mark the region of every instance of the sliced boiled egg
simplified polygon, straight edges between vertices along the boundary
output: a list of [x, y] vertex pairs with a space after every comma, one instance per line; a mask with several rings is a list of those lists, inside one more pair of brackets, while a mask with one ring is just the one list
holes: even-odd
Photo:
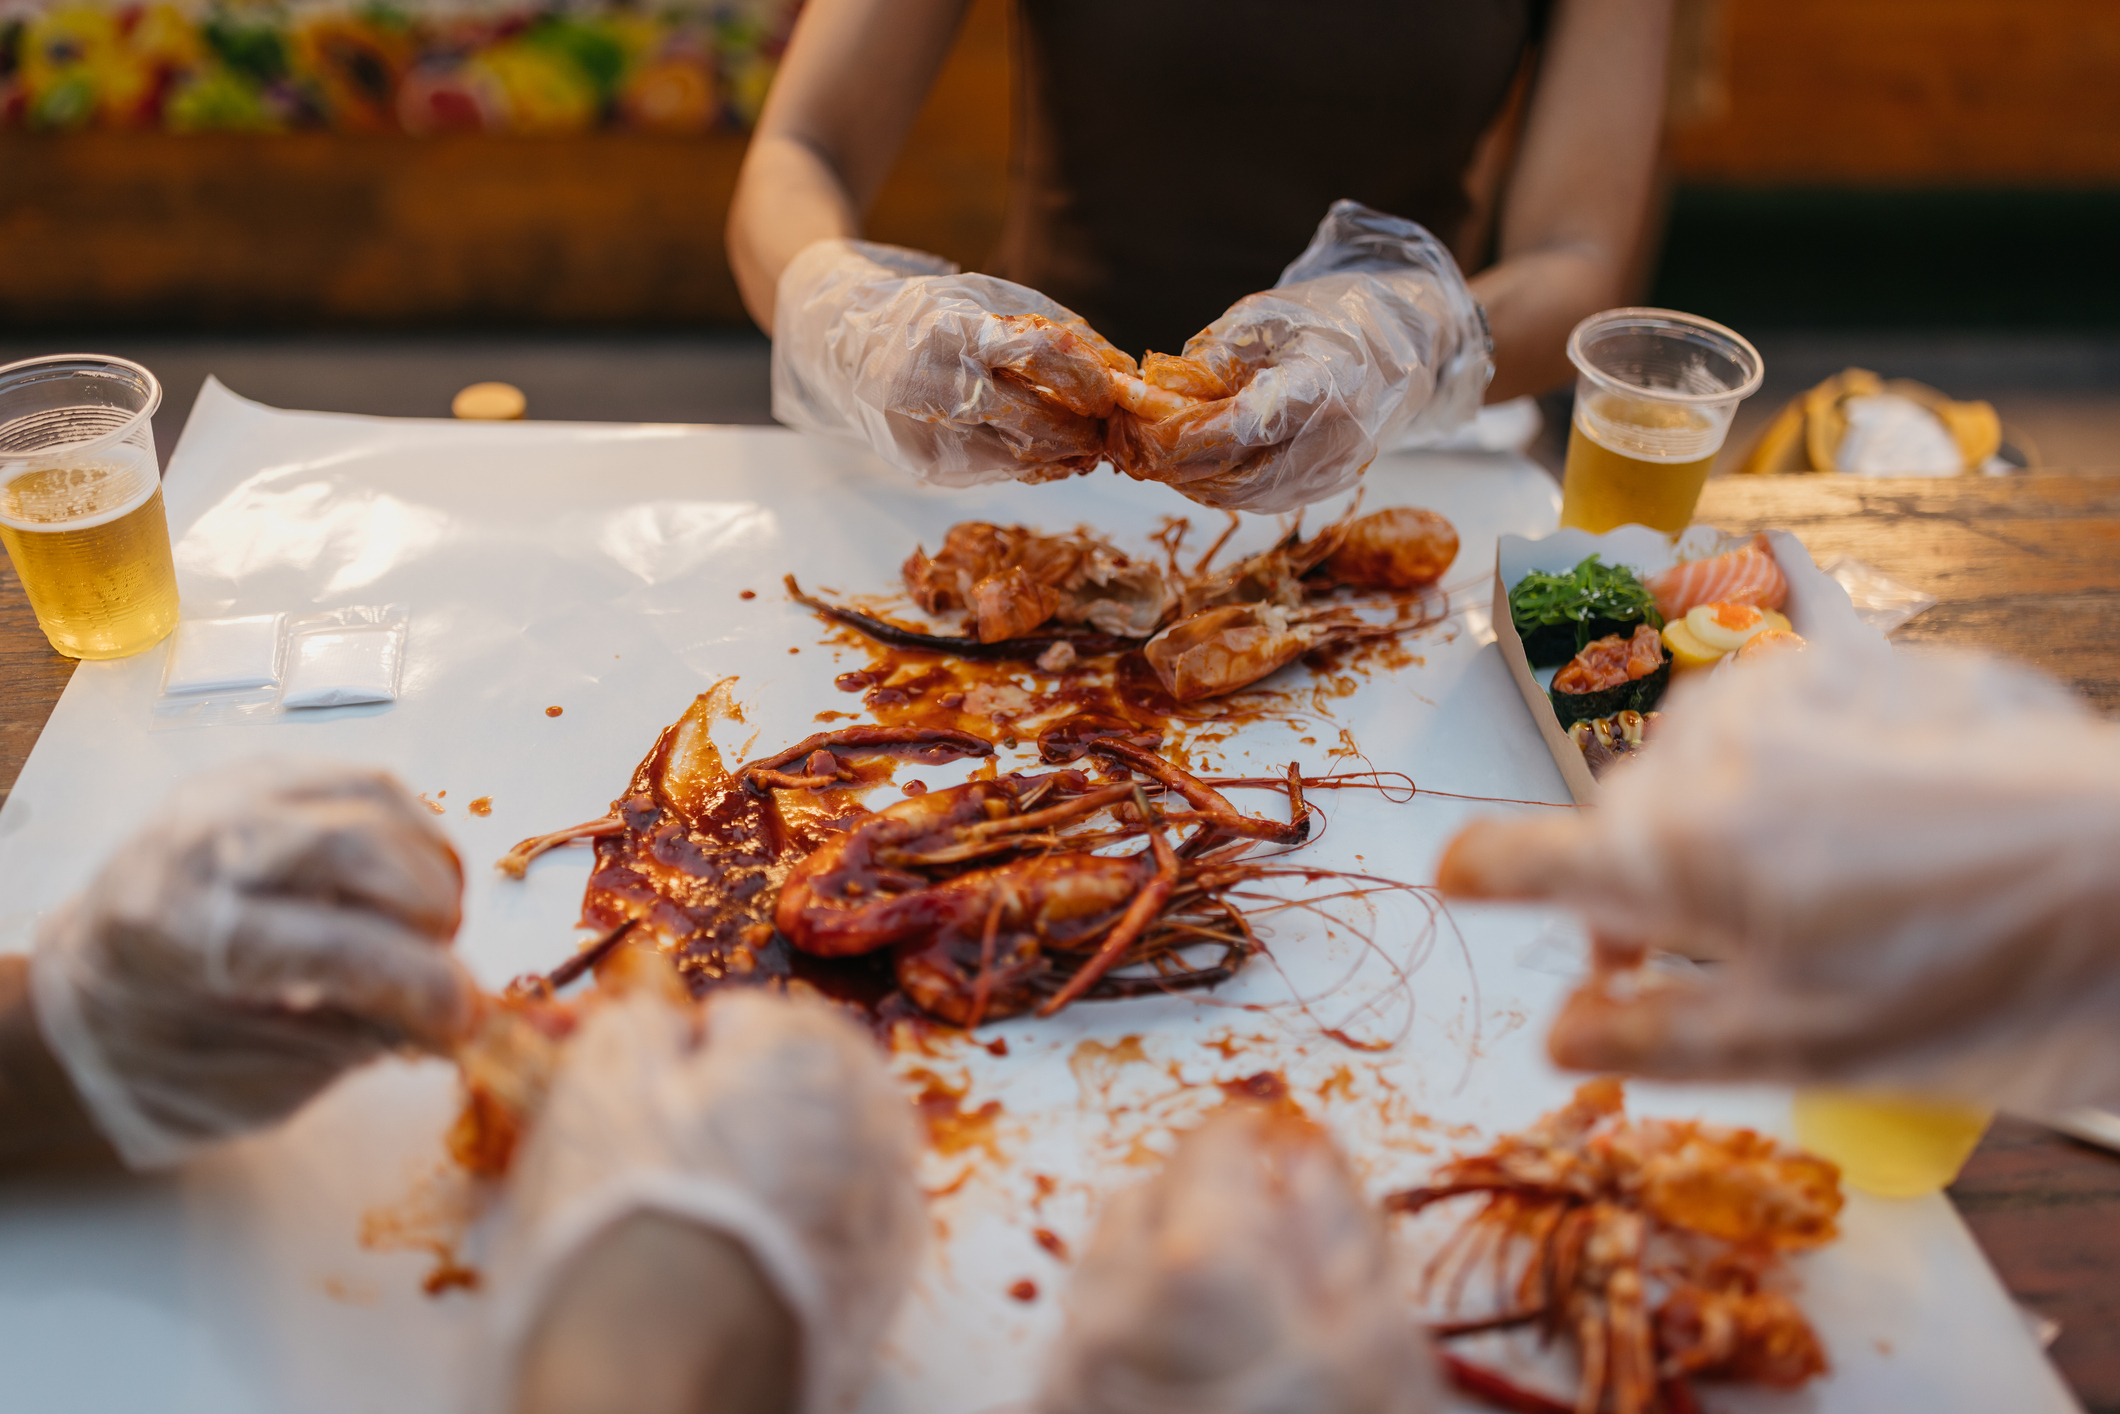
[[1703, 643], [1689, 629], [1685, 618], [1681, 617], [1668, 622], [1663, 629], [1663, 640], [1676, 668], [1681, 671], [1710, 667], [1720, 661], [1725, 654]]
[[1747, 640], [1772, 626], [1765, 612], [1752, 604], [1718, 603], [1696, 606], [1683, 617], [1689, 633], [1703, 645], [1719, 652], [1730, 652], [1742, 647]]

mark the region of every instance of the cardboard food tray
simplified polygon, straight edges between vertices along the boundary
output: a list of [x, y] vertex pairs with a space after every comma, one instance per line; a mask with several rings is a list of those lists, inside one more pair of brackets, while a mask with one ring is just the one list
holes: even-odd
[[[1595, 804], [1600, 789], [1581, 752], [1559, 722], [1546, 687], [1530, 664], [1509, 609], [1508, 592], [1527, 572], [1567, 572], [1591, 554], [1599, 555], [1605, 564], [1626, 566], [1640, 575], [1654, 574], [1676, 563], [1715, 554], [1729, 538], [1714, 527], [1696, 524], [1675, 541], [1663, 532], [1639, 525], [1626, 525], [1600, 535], [1566, 528], [1539, 539], [1506, 534], [1499, 538], [1491, 610], [1499, 648], [1573, 800], [1580, 805]], [[1844, 588], [1818, 568], [1798, 537], [1786, 529], [1767, 530], [1768, 544], [1790, 587], [1784, 611], [1795, 631], [1811, 641], [1850, 639], [1882, 644], [1882, 637], [1859, 620]]]

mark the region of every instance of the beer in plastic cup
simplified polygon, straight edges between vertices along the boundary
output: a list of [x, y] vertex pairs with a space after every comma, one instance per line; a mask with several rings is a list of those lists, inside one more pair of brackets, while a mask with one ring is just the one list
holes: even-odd
[[0, 366], [0, 536], [42, 629], [56, 651], [75, 658], [106, 659], [134, 654], [165, 638], [178, 619], [178, 595], [151, 424], [162, 391], [150, 371], [126, 360], [94, 355], [58, 355]]
[[1620, 308], [1589, 317], [1572, 330], [1567, 352], [1580, 373], [1564, 473], [1561, 524], [1600, 533], [1635, 522], [1676, 535], [1690, 523], [1697, 499], [1739, 403], [1760, 386], [1764, 367], [1756, 350], [1735, 331], [1696, 316], [1652, 308]]
[[1792, 1109], [1797, 1140], [1804, 1148], [1839, 1165], [1846, 1183], [1870, 1194], [1889, 1197], [1913, 1197], [1938, 1192], [1956, 1179], [1994, 1117], [1990, 1108], [1925, 1097], [1882, 1095], [1831, 1089], [1799, 1090]]

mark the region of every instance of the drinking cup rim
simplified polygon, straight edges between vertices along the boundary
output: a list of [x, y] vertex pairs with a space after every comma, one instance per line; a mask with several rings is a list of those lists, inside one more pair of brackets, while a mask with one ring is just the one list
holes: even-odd
[[[1758, 390], [1764, 380], [1764, 362], [1756, 348], [1743, 336], [1727, 326], [1694, 314], [1654, 307], [1624, 307], [1598, 312], [1580, 321], [1571, 332], [1566, 345], [1569, 359], [1581, 374], [1609, 390], [1666, 403], [1706, 407], [1737, 403]], [[1666, 325], [1729, 344], [1725, 354], [1748, 369], [1748, 375], [1739, 387], [1711, 393], [1687, 393], [1673, 389], [1649, 387], [1626, 380], [1591, 364], [1585, 349], [1585, 336], [1598, 328], [1632, 323], [1648, 326]]]
[[[144, 381], [147, 393], [145, 403], [121, 424], [94, 437], [80, 442], [62, 444], [67, 457], [91, 454], [106, 446], [128, 440], [158, 409], [163, 397], [163, 387], [152, 371], [137, 362], [114, 355], [79, 352], [43, 355], [0, 365], [0, 392], [15, 374], [41, 366], [71, 363], [98, 365], [129, 371]], [[18, 454], [0, 451], [0, 465], [43, 454]]]

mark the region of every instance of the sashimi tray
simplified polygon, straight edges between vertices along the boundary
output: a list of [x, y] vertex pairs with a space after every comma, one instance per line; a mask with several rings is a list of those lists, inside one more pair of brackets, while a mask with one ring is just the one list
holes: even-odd
[[[460, 951], [486, 987], [550, 969], [578, 947], [591, 850], [556, 848], [513, 878], [492, 867], [519, 839], [604, 814], [661, 731], [718, 683], [734, 707], [709, 728], [725, 760], [759, 758], [868, 710], [861, 641], [790, 597], [784, 578], [835, 602], [886, 606], [915, 545], [934, 552], [958, 521], [1097, 531], [1132, 555], [1162, 555], [1175, 517], [1190, 517], [1189, 561], [1224, 525], [1165, 489], [1101, 474], [1054, 484], [943, 491], [912, 484], [863, 454], [775, 429], [400, 421], [275, 411], [207, 385], [164, 480], [186, 614], [204, 616], [404, 604], [411, 614], [399, 701], [182, 729], [151, 729], [164, 651], [80, 666], [0, 815], [0, 947], [25, 948], [36, 918], [71, 893], [176, 780], [216, 764], [278, 752], [381, 765], [436, 804], [469, 878]], [[891, 1060], [929, 1121], [924, 1173], [934, 1237], [864, 1409], [942, 1414], [1023, 1407], [1064, 1312], [1070, 1268], [1104, 1196], [1151, 1173], [1180, 1132], [1238, 1093], [1274, 1092], [1331, 1130], [1379, 1198], [1565, 1103], [1578, 1081], [1544, 1059], [1544, 1025], [1584, 970], [1585, 939], [1565, 916], [1528, 909], [1448, 908], [1415, 887], [1267, 911], [1257, 924], [1265, 950], [1213, 989], [1080, 1002], [1052, 1014], [910, 1030]], [[459, 1082], [446, 1063], [389, 1061], [355, 1073], [286, 1125], [154, 1178], [33, 1176], [0, 1184], [0, 1406], [22, 1410], [314, 1414], [477, 1408], [485, 1293], [427, 1279], [434, 1257], [383, 1231], [440, 1173]], [[1189, 766], [1221, 778], [1399, 772], [1413, 790], [1321, 790], [1305, 866], [1424, 885], [1453, 831], [1476, 813], [1567, 809], [1568, 791], [1496, 642], [1490, 585], [1500, 538], [1550, 535], [1559, 497], [1549, 476], [1520, 457], [1392, 454], [1369, 469], [1362, 510], [1421, 506], [1451, 520], [1461, 545], [1420, 625], [1383, 654], [1313, 657], [1276, 673], [1248, 711], [1189, 730]], [[1703, 1384], [1707, 1408], [1769, 1411], [2061, 1411], [2075, 1406], [1946, 1200], [1886, 1201], [1850, 1194], [1837, 1242], [1791, 1263], [1795, 1291], [1831, 1366], [1799, 1393]], [[1772, 1088], [1628, 1086], [1629, 1111], [1787, 1132], [1788, 1095]], [[984, 762], [903, 766], [873, 789], [872, 806], [963, 780]], [[1286, 524], [1245, 517], [1222, 552], [1235, 558], [1273, 546]], [[1000, 772], [1042, 770], [1029, 734], [997, 742]], [[455, 1256], [476, 1270], [490, 1232], [473, 1220]], [[1242, 807], [1271, 816], [1286, 798], [1253, 792]]]

